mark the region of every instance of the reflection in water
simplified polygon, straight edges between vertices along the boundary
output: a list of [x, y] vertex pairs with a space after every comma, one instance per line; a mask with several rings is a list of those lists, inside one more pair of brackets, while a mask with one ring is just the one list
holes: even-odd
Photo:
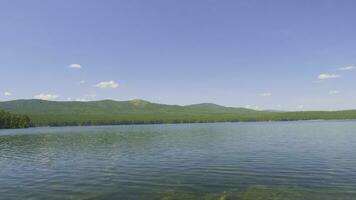
[[0, 130], [0, 199], [168, 199], [230, 199], [253, 200], [304, 199], [308, 200], [323, 199], [356, 199], [356, 193], [356, 134], [356, 122], [348, 121], [330, 121], [326, 122], [284, 122], [262, 123], [234, 123], [124, 126], [47, 128], [38, 128], [22, 130]]

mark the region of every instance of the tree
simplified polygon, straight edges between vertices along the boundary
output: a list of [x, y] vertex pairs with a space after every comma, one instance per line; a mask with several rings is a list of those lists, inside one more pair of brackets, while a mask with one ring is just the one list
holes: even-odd
[[25, 115], [11, 114], [11, 113], [0, 110], [0, 129], [11, 128], [28, 128], [30, 125], [30, 119], [29, 117]]

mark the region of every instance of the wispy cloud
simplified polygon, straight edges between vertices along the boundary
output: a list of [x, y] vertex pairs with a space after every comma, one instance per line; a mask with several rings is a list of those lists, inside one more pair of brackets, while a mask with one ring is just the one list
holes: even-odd
[[100, 82], [97, 84], [95, 86], [102, 89], [110, 88], [114, 89], [112, 88], [116, 88], [118, 87], [118, 83], [115, 83], [117, 82], [110, 80], [112, 81], [106, 81]]
[[333, 95], [338, 94], [341, 92], [337, 90], [332, 90], [328, 92], [330, 93], [329, 94]]
[[69, 97], [68, 96], [67, 101], [77, 101], [82, 102], [93, 101], [96, 96], [96, 94], [87, 94], [89, 95], [85, 95], [85, 97], [81, 97], [73, 98]]
[[79, 64], [71, 64], [67, 67], [74, 69], [82, 69], [82, 66]]
[[89, 99], [83, 98], [76, 98], [75, 101], [84, 102], [89, 101]]
[[260, 107], [257, 105], [246, 105], [245, 108], [248, 109], [260, 110]]
[[334, 79], [339, 78], [342, 76], [335, 74], [320, 74], [317, 78], [320, 80]]
[[35, 99], [48, 100], [53, 100], [59, 97], [57, 95], [49, 94], [41, 94], [43, 93], [36, 95], [34, 97]]
[[261, 93], [260, 96], [263, 97], [267, 97], [272, 96], [272, 93], [268, 92], [264, 92], [266, 93]]
[[356, 66], [352, 65], [348, 66], [338, 68], [339, 71], [347, 71], [354, 70], [356, 67]]
[[11, 92], [5, 91], [4, 94], [6, 96], [11, 96], [13, 94]]

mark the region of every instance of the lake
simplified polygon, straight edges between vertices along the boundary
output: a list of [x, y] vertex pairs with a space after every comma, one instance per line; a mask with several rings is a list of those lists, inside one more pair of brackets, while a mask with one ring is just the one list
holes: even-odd
[[217, 123], [201, 124], [108, 126], [37, 128], [10, 130], [0, 130], [0, 199], [45, 199], [136, 199], [143, 200], [147, 199], [168, 200], [172, 199], [263, 200], [356, 200], [356, 121], [306, 121], [302, 122]]

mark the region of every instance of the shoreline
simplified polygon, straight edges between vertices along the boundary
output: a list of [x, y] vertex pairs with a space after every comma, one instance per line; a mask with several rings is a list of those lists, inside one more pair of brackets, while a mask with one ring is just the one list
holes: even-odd
[[330, 121], [339, 122], [350, 122], [355, 121], [356, 123], [356, 119], [314, 119], [310, 120], [276, 120], [256, 121], [226, 121], [206, 122], [190, 122], [184, 123], [186, 122], [178, 123], [138, 123], [118, 124], [107, 124], [87, 125], [78, 125], [58, 126], [32, 126], [25, 128], [12, 128], [0, 129], [0, 131], [3, 130], [18, 130], [22, 129], [24, 130], [36, 128], [55, 128], [76, 127], [100, 127], [121, 126], [134, 126], [136, 125], [141, 126], [162, 125], [186, 125], [207, 124], [220, 124], [247, 123], [278, 123], [299, 122], [332, 122]]

